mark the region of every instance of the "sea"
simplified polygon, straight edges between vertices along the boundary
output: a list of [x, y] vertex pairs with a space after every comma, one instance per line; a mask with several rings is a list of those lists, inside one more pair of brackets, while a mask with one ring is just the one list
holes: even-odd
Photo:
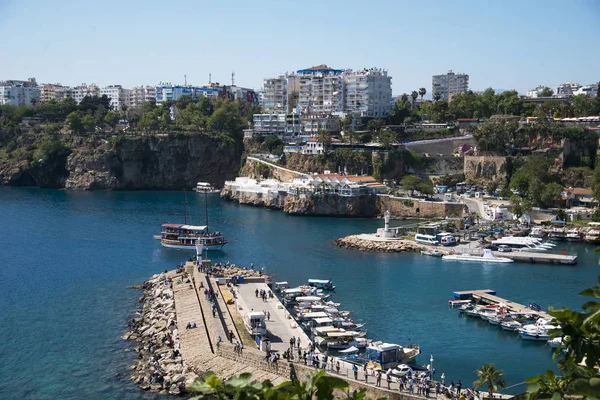
[[[120, 339], [136, 309], [141, 292], [133, 286], [190, 258], [192, 251], [164, 249], [153, 238], [164, 222], [182, 223], [185, 198], [183, 192], [82, 192], [28, 188], [0, 187], [0, 197], [0, 397], [4, 399], [153, 399], [161, 396], [142, 392], [126, 378], [134, 356], [131, 342]], [[222, 252], [209, 252], [212, 262], [223, 261], [261, 269], [278, 281], [288, 281], [292, 286], [304, 283], [310, 278], [332, 279], [337, 287], [334, 299], [358, 321], [366, 323], [369, 338], [390, 343], [421, 345], [418, 364], [433, 364], [438, 378], [444, 373], [447, 382], [460, 380], [467, 387], [476, 379], [475, 370], [485, 363], [493, 363], [504, 371], [510, 394], [524, 391], [523, 380], [555, 367], [550, 348], [542, 343], [525, 341], [484, 321], [460, 316], [447, 302], [455, 290], [492, 289], [501, 297], [525, 304], [535, 302], [544, 307], [578, 307], [586, 300], [577, 294], [595, 283], [600, 270], [593, 245], [561, 243], [558, 250], [580, 255], [577, 266], [531, 264], [487, 265], [446, 261], [413, 253], [396, 254], [366, 253], [336, 248], [332, 241], [351, 234], [373, 232], [384, 224], [381, 220], [294, 216], [277, 211], [240, 205], [208, 195], [209, 225], [220, 231], [231, 241]], [[188, 223], [205, 224], [205, 195], [187, 192]]]

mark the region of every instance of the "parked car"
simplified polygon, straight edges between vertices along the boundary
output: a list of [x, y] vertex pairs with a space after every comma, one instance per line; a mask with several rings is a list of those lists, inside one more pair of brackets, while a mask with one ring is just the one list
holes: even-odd
[[498, 246], [498, 251], [501, 252], [511, 252], [512, 250], [513, 249], [509, 246], [503, 244]]

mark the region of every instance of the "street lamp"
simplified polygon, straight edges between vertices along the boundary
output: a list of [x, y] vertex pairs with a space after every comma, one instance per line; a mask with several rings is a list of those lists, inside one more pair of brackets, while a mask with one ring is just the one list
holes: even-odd
[[433, 381], [434, 377], [435, 370], [434, 367], [434, 359], [432, 353], [430, 356], [430, 370], [431, 378]]

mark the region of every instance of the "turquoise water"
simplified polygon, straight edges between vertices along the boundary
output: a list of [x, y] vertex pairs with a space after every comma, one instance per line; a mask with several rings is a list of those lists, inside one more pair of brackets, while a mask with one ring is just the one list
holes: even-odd
[[[130, 287], [186, 259], [190, 252], [161, 248], [152, 238], [162, 222], [182, 222], [182, 193], [167, 192], [77, 192], [2, 187], [0, 191], [0, 226], [3, 232], [0, 248], [0, 307], [2, 314], [0, 331], [0, 398], [38, 399], [105, 398], [149, 399], [157, 396], [141, 392], [127, 381], [127, 368], [135, 353], [123, 351], [130, 345], [121, 339], [127, 319], [135, 310], [140, 292]], [[579, 251], [580, 262], [576, 267], [520, 264], [487, 266], [447, 262], [414, 254], [379, 254], [348, 251], [333, 247], [332, 240], [351, 234], [376, 230], [382, 221], [289, 216], [281, 212], [242, 206], [209, 196], [211, 224], [233, 240], [221, 254], [211, 254], [211, 259], [263, 267], [277, 279], [300, 285], [309, 278], [332, 278], [337, 286], [336, 298], [358, 320], [368, 322], [369, 338], [399, 343], [418, 342], [424, 351], [418, 360], [426, 364], [433, 353], [438, 376], [443, 371], [449, 379], [469, 385], [475, 378], [473, 371], [485, 362], [493, 362], [504, 370], [509, 384], [516, 384], [528, 377], [553, 367], [550, 350], [545, 345], [523, 341], [484, 322], [460, 317], [446, 306], [452, 290], [493, 288], [503, 297], [524, 303], [534, 301], [545, 307], [549, 305], [577, 307], [584, 301], [576, 295], [579, 291], [593, 284], [600, 271], [592, 248], [583, 245], [563, 244], [570, 251]], [[193, 223], [203, 223], [203, 197], [192, 193], [188, 197]]]

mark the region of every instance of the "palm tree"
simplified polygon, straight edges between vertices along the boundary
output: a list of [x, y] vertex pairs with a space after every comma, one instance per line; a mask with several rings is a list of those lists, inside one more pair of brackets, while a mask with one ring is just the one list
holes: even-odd
[[418, 92], [421, 97], [421, 101], [423, 98], [423, 97], [427, 92], [428, 91], [424, 88], [420, 88]]
[[415, 103], [417, 98], [419, 94], [417, 91], [412, 91], [411, 96], [413, 100], [413, 104]]
[[474, 387], [477, 388], [482, 387], [487, 384], [489, 399], [492, 399], [494, 391], [498, 390], [500, 388], [505, 388], [507, 385], [503, 378], [503, 371], [496, 369], [495, 364], [486, 363], [480, 368], [475, 371], [477, 374], [479, 379], [474, 382]]
[[441, 95], [440, 93], [437, 93], [433, 94], [433, 100], [436, 102], [440, 100], [441, 99]]

